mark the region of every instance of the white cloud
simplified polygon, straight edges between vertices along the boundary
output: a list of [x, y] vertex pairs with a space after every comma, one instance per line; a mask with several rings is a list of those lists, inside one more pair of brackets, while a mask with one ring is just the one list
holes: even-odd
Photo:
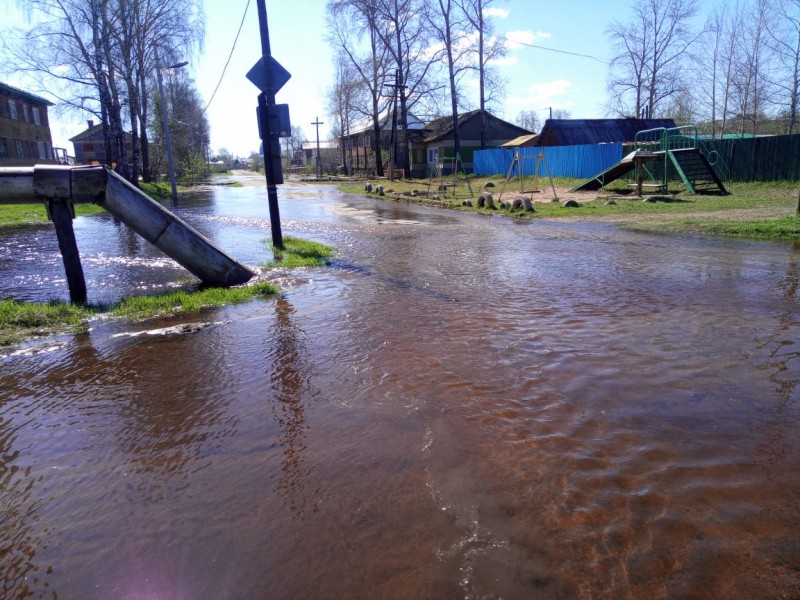
[[552, 35], [546, 32], [525, 30], [519, 30], [517, 31], [509, 31], [505, 33], [506, 41], [506, 46], [510, 49], [517, 49], [524, 45], [530, 45], [537, 41], [542, 40], [549, 39]]
[[506, 104], [516, 106], [522, 108], [540, 108], [544, 106], [552, 106], [562, 108], [568, 108], [572, 106], [572, 103], [568, 101], [565, 102], [562, 97], [566, 95], [574, 85], [566, 80], [560, 79], [548, 82], [531, 84], [523, 95], [511, 96], [506, 99]]
[[506, 67], [515, 66], [520, 63], [518, 57], [514, 56], [506, 56], [499, 58], [490, 60], [489, 64], [500, 67]]
[[509, 10], [497, 7], [491, 7], [483, 10], [483, 15], [487, 18], [494, 17], [504, 19], [509, 16]]

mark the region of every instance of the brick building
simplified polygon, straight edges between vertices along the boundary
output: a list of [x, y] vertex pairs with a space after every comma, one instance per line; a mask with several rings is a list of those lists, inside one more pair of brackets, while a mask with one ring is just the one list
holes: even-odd
[[40, 163], [50, 163], [55, 162], [48, 116], [48, 107], [54, 105], [51, 101], [0, 82], [0, 166], [30, 166]]

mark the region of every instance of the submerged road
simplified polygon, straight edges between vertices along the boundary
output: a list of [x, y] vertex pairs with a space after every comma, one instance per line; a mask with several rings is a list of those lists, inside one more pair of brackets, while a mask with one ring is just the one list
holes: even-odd
[[[326, 186], [288, 186], [280, 190], [284, 233], [332, 244], [338, 257], [331, 267], [285, 275], [282, 296], [186, 317], [135, 324], [97, 322], [88, 333], [63, 336], [2, 357], [0, 400], [0, 579], [5, 597], [112, 598], [776, 598], [800, 596], [800, 389], [800, 250], [788, 245], [628, 233], [607, 225], [514, 221], [343, 195]], [[184, 285], [185, 272], [128, 234], [107, 215], [77, 219], [75, 226], [93, 302]], [[262, 240], [270, 236], [263, 188], [217, 189], [182, 201], [180, 216], [246, 264], [256, 266], [270, 257]], [[58, 250], [40, 244], [49, 231], [24, 227], [0, 238], [0, 297], [46, 298], [59, 276]]]

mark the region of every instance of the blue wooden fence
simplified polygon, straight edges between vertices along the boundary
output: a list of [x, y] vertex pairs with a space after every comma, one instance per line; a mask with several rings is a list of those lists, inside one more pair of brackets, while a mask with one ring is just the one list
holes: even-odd
[[[523, 174], [532, 176], [536, 166], [536, 158], [542, 150], [553, 177], [567, 177], [581, 179], [587, 179], [594, 176], [619, 162], [622, 157], [622, 144], [618, 143], [551, 147], [537, 147], [519, 148], [520, 159], [523, 164]], [[478, 175], [507, 175], [512, 164], [515, 149], [502, 149], [474, 151], [473, 162], [474, 173]], [[543, 165], [539, 168], [539, 175], [547, 175]], [[510, 176], [516, 176], [518, 173], [516, 165]]]

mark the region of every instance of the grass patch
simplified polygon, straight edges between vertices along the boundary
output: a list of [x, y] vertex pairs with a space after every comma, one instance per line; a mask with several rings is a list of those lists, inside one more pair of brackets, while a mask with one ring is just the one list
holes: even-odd
[[279, 267], [290, 268], [324, 266], [334, 254], [333, 248], [323, 244], [290, 236], [283, 236], [284, 250], [271, 246], [275, 258], [266, 265], [270, 268]]
[[[0, 205], [0, 227], [10, 227], [31, 224], [39, 224], [48, 222], [47, 212], [43, 204], [21, 204], [19, 205]], [[94, 204], [76, 204], [75, 207], [76, 216], [83, 216], [95, 214], [103, 212], [102, 207]]]
[[195, 313], [205, 308], [244, 303], [256, 297], [263, 297], [276, 294], [279, 290], [276, 285], [266, 282], [262, 282], [251, 286], [227, 288], [207, 288], [192, 292], [180, 291], [154, 296], [146, 296], [126, 298], [117, 304], [112, 306], [108, 311], [112, 315], [138, 319], [156, 316], [167, 316], [179, 313]]
[[89, 319], [99, 314], [107, 314], [129, 319], [141, 319], [173, 315], [180, 313], [196, 313], [206, 308], [245, 303], [257, 297], [266, 297], [278, 293], [278, 287], [268, 282], [261, 282], [254, 285], [230, 288], [207, 288], [192, 292], [181, 291], [155, 296], [127, 298], [116, 304], [109, 306], [88, 305], [84, 307], [59, 301], [43, 303], [23, 302], [8, 300], [0, 301], [0, 346], [14, 344], [31, 337], [78, 330], [85, 328]]
[[793, 215], [766, 220], [742, 221], [723, 220], [710, 217], [687, 217], [661, 222], [628, 224], [626, 228], [650, 232], [655, 231], [667, 233], [692, 233], [728, 237], [782, 241], [800, 241], [800, 216]]
[[45, 303], [30, 303], [11, 300], [0, 300], [0, 346], [18, 342], [25, 338], [40, 335], [48, 335], [61, 331], [77, 330], [85, 325], [86, 321], [96, 312], [92, 309], [57, 301], [53, 301]]

